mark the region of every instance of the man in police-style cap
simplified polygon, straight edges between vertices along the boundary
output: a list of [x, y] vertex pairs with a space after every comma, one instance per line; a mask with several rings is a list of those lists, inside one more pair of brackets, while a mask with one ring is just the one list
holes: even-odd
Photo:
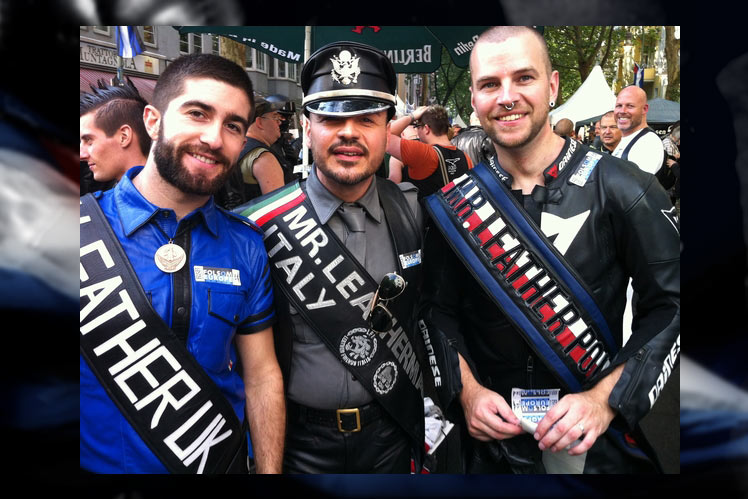
[[285, 187], [237, 210], [262, 225], [276, 283], [283, 291], [275, 305], [281, 318], [278, 351], [282, 363], [288, 403], [288, 420], [284, 467], [285, 473], [410, 473], [412, 456], [420, 469], [424, 438], [421, 363], [416, 355], [416, 329], [414, 312], [421, 271], [420, 257], [422, 216], [412, 184], [395, 184], [374, 175], [383, 161], [396, 99], [396, 76], [390, 60], [379, 50], [359, 43], [337, 42], [318, 49], [303, 66], [301, 78], [305, 119], [304, 129], [315, 160], [307, 181]]

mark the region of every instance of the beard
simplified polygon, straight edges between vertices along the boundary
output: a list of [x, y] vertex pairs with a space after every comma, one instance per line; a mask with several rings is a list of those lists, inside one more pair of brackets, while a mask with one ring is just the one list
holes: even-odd
[[[218, 151], [214, 151], [209, 148], [186, 144], [175, 146], [173, 142], [166, 141], [163, 134], [163, 127], [160, 128], [158, 140], [154, 147], [154, 158], [158, 172], [164, 180], [186, 194], [201, 195], [213, 195], [223, 186], [232, 170], [233, 164], [222, 154]], [[207, 176], [190, 172], [182, 163], [182, 158], [190, 153], [195, 154], [208, 154], [215, 158], [220, 163], [216, 167], [222, 170], [212, 178]]]
[[[630, 130], [634, 130], [641, 125], [642, 121], [642, 116], [630, 115], [626, 115], [621, 117], [623, 117], [629, 120], [629, 126], [622, 128], [619, 124], [618, 126], [620, 131], [625, 132]], [[616, 115], [616, 123], [618, 123], [618, 118]]]
[[529, 115], [531, 121], [529, 130], [524, 135], [516, 136], [510, 138], [501, 133], [498, 127], [493, 119], [489, 118], [486, 123], [481, 122], [484, 129], [495, 144], [505, 148], [519, 148], [531, 143], [544, 127], [547, 126], [548, 114], [550, 110], [550, 106], [546, 106], [542, 113], [536, 119], [535, 114]]
[[[314, 162], [318, 169], [324, 176], [338, 184], [348, 186], [356, 185], [364, 181], [374, 175], [379, 168], [384, 158], [384, 150], [380, 156], [371, 155], [370, 150], [360, 143], [354, 140], [352, 141], [341, 141], [337, 142], [331, 146], [325, 151], [318, 151], [313, 147]], [[359, 164], [351, 167], [340, 166], [334, 156], [334, 149], [343, 146], [354, 146], [359, 148], [363, 151], [363, 155], [358, 160]]]

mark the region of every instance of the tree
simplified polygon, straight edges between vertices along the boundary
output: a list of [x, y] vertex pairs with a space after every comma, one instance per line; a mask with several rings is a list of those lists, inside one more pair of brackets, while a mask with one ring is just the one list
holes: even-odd
[[544, 37], [547, 43], [552, 67], [560, 72], [560, 89], [557, 104], [565, 102], [581, 85], [595, 66], [599, 64], [607, 78], [611, 82], [617, 71], [617, 63], [620, 54], [618, 48], [625, 35], [625, 30], [620, 27], [606, 26], [546, 26], [544, 30]]
[[[602, 26], [567, 26], [553, 27], [549, 26], [544, 28], [544, 37], [547, 43], [553, 68], [560, 71], [560, 90], [557, 105], [562, 104], [575, 92], [597, 64], [601, 65], [608, 81], [612, 81], [617, 71], [617, 61], [620, 57], [619, 49], [620, 43], [625, 37], [625, 30], [619, 27]], [[468, 68], [455, 67], [445, 49], [443, 49], [442, 64], [436, 73], [436, 97], [438, 102], [460, 116], [467, 124], [472, 108], [470, 101], [470, 76]]]
[[442, 63], [435, 74], [436, 84], [436, 102], [449, 110], [451, 115], [459, 115], [465, 123], [469, 123], [469, 118], [472, 111], [471, 99], [469, 87], [471, 82], [468, 68], [458, 68], [452, 61], [446, 49], [442, 46]]
[[680, 40], [675, 38], [675, 28], [672, 26], [665, 26], [665, 54], [667, 62], [667, 68], [668, 84], [665, 98], [674, 101], [680, 101], [680, 63], [679, 59], [680, 49]]

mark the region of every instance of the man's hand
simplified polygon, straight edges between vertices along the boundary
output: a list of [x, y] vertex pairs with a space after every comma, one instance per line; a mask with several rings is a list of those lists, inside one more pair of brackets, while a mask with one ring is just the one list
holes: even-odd
[[415, 119], [416, 120], [420, 120], [424, 113], [429, 107], [430, 106], [420, 106], [414, 110], [412, 114]]
[[501, 440], [513, 437], [523, 432], [519, 425], [519, 421], [503, 397], [479, 384], [473, 376], [464, 359], [460, 356], [461, 377], [463, 384], [463, 389], [460, 395], [460, 399], [466, 419], [468, 432], [474, 438], [481, 441]]
[[400, 161], [403, 161], [400, 145], [401, 141], [401, 135], [406, 128], [411, 125], [413, 121], [419, 120], [428, 108], [428, 106], [421, 106], [414, 111], [394, 120], [389, 123], [389, 131], [388, 140], [386, 148], [386, 152]]
[[590, 449], [600, 435], [604, 433], [615, 416], [615, 411], [608, 405], [608, 399], [612, 390], [619, 378], [625, 364], [621, 364], [590, 390], [575, 394], [569, 394], [563, 397], [545, 416], [538, 424], [534, 438], [539, 441], [540, 450], [550, 449], [553, 453], [563, 449], [583, 436], [583, 442], [569, 450], [569, 455], [579, 455]]

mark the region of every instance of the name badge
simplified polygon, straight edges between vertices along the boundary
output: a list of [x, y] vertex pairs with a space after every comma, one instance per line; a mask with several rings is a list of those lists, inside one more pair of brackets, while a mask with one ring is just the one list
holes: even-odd
[[527, 389], [513, 388], [511, 400], [512, 410], [519, 419], [522, 427], [527, 432], [533, 434], [537, 425], [549, 410], [558, 402], [560, 389], [556, 388], [552, 389]]
[[240, 275], [239, 270], [199, 266], [195, 265], [194, 268], [195, 282], [203, 282], [224, 284], [236, 286], [241, 286]]
[[569, 179], [569, 182], [579, 186], [583, 187], [597, 164], [603, 155], [601, 154], [590, 151], [586, 155], [581, 166], [577, 170]]
[[421, 251], [420, 249], [413, 252], [405, 254], [400, 254], [399, 257], [403, 270], [404, 269], [417, 265], [421, 264]]

